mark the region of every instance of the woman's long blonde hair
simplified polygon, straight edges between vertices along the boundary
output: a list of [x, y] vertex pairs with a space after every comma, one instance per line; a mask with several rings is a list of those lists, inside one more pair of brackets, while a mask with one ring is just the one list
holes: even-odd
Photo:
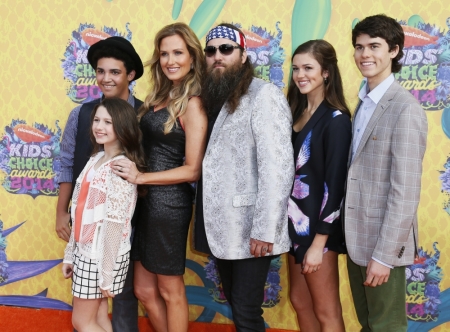
[[[150, 66], [150, 78], [152, 85], [152, 90], [146, 98], [144, 103], [140, 110], [138, 117], [140, 119], [149, 111], [151, 107], [165, 103], [169, 98], [167, 109], [169, 113], [169, 117], [167, 121], [164, 125], [164, 133], [168, 134], [176, 123], [176, 119], [181, 116], [186, 112], [187, 107], [190, 96], [199, 96], [201, 91], [201, 83], [205, 65], [204, 54], [200, 43], [197, 37], [191, 28], [184, 23], [176, 23], [163, 27], [156, 35], [154, 41], [154, 51], [151, 60], [144, 65]], [[159, 59], [160, 57], [160, 44], [163, 38], [176, 35], [181, 37], [186, 44], [189, 53], [193, 61], [192, 66], [190, 70], [179, 85], [173, 86], [172, 82], [166, 77], [161, 68]]]

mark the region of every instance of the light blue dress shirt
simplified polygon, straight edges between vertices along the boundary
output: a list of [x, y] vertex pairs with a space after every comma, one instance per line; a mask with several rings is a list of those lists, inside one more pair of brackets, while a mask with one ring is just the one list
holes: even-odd
[[352, 151], [352, 159], [357, 150], [358, 147], [364, 132], [379, 102], [390, 86], [391, 86], [395, 79], [393, 73], [383, 81], [370, 92], [366, 77], [364, 80], [364, 84], [359, 92], [359, 98], [361, 101], [360, 107], [357, 111], [354, 121], [354, 125]]

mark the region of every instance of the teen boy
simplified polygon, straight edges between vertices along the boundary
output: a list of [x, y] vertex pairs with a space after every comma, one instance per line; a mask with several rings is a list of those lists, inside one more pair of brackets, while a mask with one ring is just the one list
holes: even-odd
[[[101, 98], [91, 102], [78, 106], [71, 111], [64, 132], [61, 144], [61, 167], [60, 186], [56, 214], [56, 232], [61, 239], [68, 241], [70, 236], [70, 216], [68, 209], [75, 181], [88, 161], [92, 151], [92, 146], [90, 140], [90, 115], [95, 105], [100, 102]], [[125, 100], [137, 110], [143, 104], [129, 92], [129, 84], [143, 75], [143, 63], [130, 42], [123, 37], [111, 37], [93, 44], [88, 51], [87, 58], [96, 73], [97, 84], [101, 90], [104, 98], [118, 97]], [[113, 298], [112, 324], [114, 332], [138, 331], [138, 303], [133, 290], [133, 264], [131, 260], [125, 285], [122, 293]]]
[[348, 254], [347, 263], [351, 289], [357, 315], [363, 331], [401, 332], [407, 330], [407, 324], [405, 306], [405, 266], [413, 263], [418, 243], [417, 209], [420, 195], [422, 167], [422, 160], [425, 152], [427, 133], [427, 119], [425, 113], [414, 97], [395, 80], [393, 73], [399, 72], [401, 68], [399, 61], [403, 57], [404, 34], [400, 25], [393, 19], [384, 15], [375, 15], [364, 19], [355, 26], [352, 32], [352, 41], [354, 48], [354, 58], [356, 65], [364, 77], [364, 84], [359, 93], [360, 100], [353, 120], [353, 138], [351, 148], [344, 209], [345, 215], [344, 225]]

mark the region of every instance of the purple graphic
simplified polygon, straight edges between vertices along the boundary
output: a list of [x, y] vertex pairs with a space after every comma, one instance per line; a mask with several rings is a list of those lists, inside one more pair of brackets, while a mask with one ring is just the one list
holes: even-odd
[[[439, 27], [426, 23], [419, 17], [410, 22], [400, 21], [405, 34], [404, 57], [400, 60], [403, 65], [401, 71], [395, 75], [400, 84], [405, 88], [410, 91], [421, 104], [424, 110], [431, 111], [441, 110], [450, 107], [450, 30], [442, 29]], [[449, 25], [446, 29], [450, 29]]]
[[5, 132], [0, 143], [0, 169], [7, 174], [2, 185], [9, 193], [18, 194], [27, 194], [35, 198], [40, 195], [53, 196], [57, 196], [59, 191], [58, 180], [60, 172], [60, 160], [59, 155], [60, 147], [61, 129], [58, 125], [58, 121], [55, 122], [56, 131], [50, 129], [45, 124], [35, 123], [31, 126], [26, 124], [24, 120], [17, 119], [12, 121], [10, 125], [5, 127]]
[[205, 265], [204, 269], [206, 273], [206, 278], [214, 283], [214, 287], [209, 289], [209, 292], [211, 296], [214, 300], [215, 301], [219, 303], [226, 303], [227, 301], [223, 292], [221, 281], [215, 258], [209, 255], [208, 259], [209, 261]]
[[[47, 271], [59, 264], [62, 260], [60, 259], [44, 261], [8, 261], [6, 255], [6, 237], [25, 223], [23, 222], [6, 230], [3, 230], [3, 221], [0, 220], [0, 287], [11, 283], [34, 277]], [[45, 290], [35, 295], [0, 295], [0, 305], [7, 305], [37, 308], [45, 308], [63, 310], [72, 310], [71, 306], [59, 300], [47, 298], [47, 288]]]
[[[87, 59], [87, 52], [90, 46], [101, 40], [114, 36], [119, 36], [131, 41], [132, 37], [132, 33], [129, 29], [129, 23], [125, 25], [126, 33], [121, 33], [115, 28], [105, 26], [100, 30], [95, 29], [94, 24], [80, 24], [79, 29], [72, 32], [72, 38], [69, 42], [64, 53], [64, 58], [61, 65], [64, 71], [64, 78], [70, 82], [70, 87], [67, 93], [68, 97], [74, 102], [80, 104], [88, 102], [97, 99], [101, 96], [101, 90], [96, 84], [96, 77], [95, 70], [92, 68]], [[130, 85], [131, 92], [136, 82], [133, 81]]]
[[[310, 146], [312, 131], [310, 131], [304, 141], [300, 149], [299, 154], [296, 161], [296, 172], [309, 160], [310, 154]], [[293, 191], [292, 192], [292, 196], [298, 199], [303, 199], [309, 196], [309, 185], [301, 181], [302, 178], [306, 177], [306, 175], [295, 175]]]
[[7, 235], [3, 236], [3, 221], [0, 220], [0, 285], [3, 283], [7, 282], [9, 277], [8, 270], [8, 265], [6, 255], [6, 247], [7, 243], [6, 240], [6, 236]]
[[[309, 218], [305, 215], [294, 201], [289, 197], [288, 206], [288, 218], [293, 224], [295, 230], [298, 235], [309, 235]], [[311, 141], [312, 131], [310, 131], [306, 137], [300, 149], [296, 162], [296, 171], [300, 170], [306, 163], [310, 157], [310, 145]], [[307, 175], [295, 175], [293, 188], [292, 192], [292, 196], [297, 199], [303, 199], [309, 196], [309, 185], [300, 180]], [[296, 250], [296, 247], [293, 248]]]
[[439, 171], [441, 175], [440, 174], [439, 178], [442, 182], [442, 186], [441, 189], [442, 193], [446, 196], [446, 199], [444, 203], [444, 209], [450, 216], [450, 157], [448, 157], [446, 163], [442, 166], [444, 166], [444, 170], [443, 171]]

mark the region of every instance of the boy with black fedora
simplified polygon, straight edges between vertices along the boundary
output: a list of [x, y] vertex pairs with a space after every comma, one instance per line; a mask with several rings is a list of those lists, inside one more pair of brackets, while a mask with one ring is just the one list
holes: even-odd
[[[70, 236], [70, 215], [68, 211], [70, 201], [75, 182], [88, 160], [92, 152], [92, 146], [90, 140], [90, 114], [94, 107], [104, 98], [118, 97], [127, 101], [137, 111], [143, 102], [136, 98], [130, 93], [129, 84], [143, 75], [143, 65], [139, 56], [130, 42], [123, 37], [111, 37], [93, 44], [88, 50], [87, 59], [96, 72], [97, 84], [104, 95], [100, 98], [75, 107], [69, 115], [64, 131], [61, 143], [61, 174], [59, 180], [60, 187], [56, 212], [56, 232], [61, 239], [68, 241]], [[112, 327], [115, 332], [138, 331], [138, 301], [134, 295], [133, 284], [133, 263], [131, 260], [123, 293], [113, 297]]]

